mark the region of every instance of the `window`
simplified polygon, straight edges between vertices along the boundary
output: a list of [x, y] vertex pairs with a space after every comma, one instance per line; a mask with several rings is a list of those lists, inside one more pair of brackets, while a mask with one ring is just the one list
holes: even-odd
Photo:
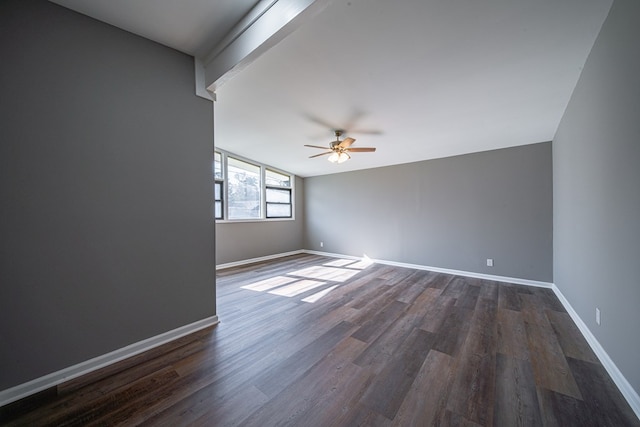
[[219, 152], [214, 152], [214, 196], [215, 203], [214, 210], [214, 215], [215, 219], [224, 219], [223, 200], [223, 188], [224, 181], [223, 181], [222, 158], [222, 154]]
[[223, 182], [216, 181], [214, 184], [215, 202], [215, 219], [224, 219], [223, 212], [223, 200], [222, 196], [223, 192]]
[[246, 220], [284, 219], [293, 218], [293, 176], [260, 164], [220, 150], [214, 152], [214, 160], [213, 169], [215, 181], [214, 183], [215, 203], [214, 215], [216, 220]]
[[232, 157], [227, 157], [227, 161], [228, 215], [228, 219], [250, 219], [261, 218], [261, 193], [260, 166], [255, 165]]
[[291, 190], [290, 185], [291, 181], [289, 176], [267, 169], [265, 174], [266, 188], [266, 218], [292, 218]]

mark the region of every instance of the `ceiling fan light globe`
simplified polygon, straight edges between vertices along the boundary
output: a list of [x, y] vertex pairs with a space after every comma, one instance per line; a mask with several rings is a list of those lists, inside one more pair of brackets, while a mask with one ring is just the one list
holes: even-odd
[[337, 162], [339, 164], [344, 162], [350, 158], [346, 153], [340, 153], [338, 157]]
[[334, 163], [339, 162], [339, 154], [335, 152], [329, 156], [328, 161]]

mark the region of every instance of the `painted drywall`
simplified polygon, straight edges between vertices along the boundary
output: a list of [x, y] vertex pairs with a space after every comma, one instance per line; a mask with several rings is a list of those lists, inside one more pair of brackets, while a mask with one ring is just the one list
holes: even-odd
[[[552, 282], [552, 198], [551, 143], [541, 143], [530, 145], [387, 167], [305, 178], [306, 224], [305, 248], [355, 256], [365, 255], [377, 259], [547, 282]], [[486, 265], [487, 257], [494, 260], [494, 268]]]
[[216, 222], [216, 264], [218, 265], [300, 250], [303, 246], [304, 208], [304, 179], [296, 176], [294, 184], [294, 204], [295, 212], [293, 220], [280, 220], [253, 222]]
[[[633, 0], [616, 0], [613, 5], [589, 56], [553, 141], [554, 205], [554, 282], [635, 390], [640, 393], [640, 372], [638, 361], [640, 350], [640, 335], [637, 330], [640, 320], [640, 168], [640, 57], [638, 53], [640, 2]], [[599, 327], [595, 321], [596, 306], [601, 310], [602, 322]]]
[[43, 0], [7, 0], [0, 2], [0, 198], [2, 205], [0, 212], [0, 391], [170, 330], [215, 315], [215, 270], [212, 173], [213, 127], [212, 103], [194, 95], [193, 58]]

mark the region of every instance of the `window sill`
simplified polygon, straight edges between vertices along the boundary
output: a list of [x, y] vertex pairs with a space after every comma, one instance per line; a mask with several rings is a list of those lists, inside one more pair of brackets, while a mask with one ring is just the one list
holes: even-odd
[[274, 222], [291, 221], [295, 221], [295, 218], [270, 218], [266, 219], [246, 219], [226, 220], [216, 219], [215, 222], [217, 224], [222, 224], [243, 223], [257, 223]]

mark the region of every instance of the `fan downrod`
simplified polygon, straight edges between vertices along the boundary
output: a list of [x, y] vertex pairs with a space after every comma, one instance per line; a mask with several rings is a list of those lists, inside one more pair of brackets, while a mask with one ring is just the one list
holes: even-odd
[[333, 150], [337, 149], [335, 148], [343, 141], [340, 141], [340, 137], [344, 132], [344, 131], [340, 129], [333, 130], [336, 137], [336, 140], [331, 142], [330, 144], [330, 148]]

